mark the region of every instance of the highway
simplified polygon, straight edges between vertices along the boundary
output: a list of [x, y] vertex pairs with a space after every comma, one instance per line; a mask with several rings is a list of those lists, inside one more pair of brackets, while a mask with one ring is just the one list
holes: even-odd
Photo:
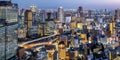
[[[54, 34], [49, 36], [48, 36], [36, 39], [29, 41], [18, 44], [18, 46], [24, 47], [23, 46], [37, 41], [40, 41], [41, 41], [45, 39], [53, 37], [57, 35], [58, 34]], [[39, 43], [40, 42], [38, 42], [38, 43]]]

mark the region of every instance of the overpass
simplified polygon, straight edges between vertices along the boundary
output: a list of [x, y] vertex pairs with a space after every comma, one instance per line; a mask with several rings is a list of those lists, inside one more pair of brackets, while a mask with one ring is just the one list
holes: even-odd
[[[26, 47], [26, 48], [29, 47], [30, 48], [30, 47], [38, 46], [38, 45], [48, 45], [51, 44], [50, 42], [52, 42], [55, 41], [56, 39], [54, 39], [56, 35], [57, 36], [58, 34], [53, 34], [54, 35], [46, 36], [46, 37], [38, 38], [38, 39], [36, 39], [18, 44], [18, 46], [21, 46], [21, 47]], [[49, 40], [48, 39], [51, 39], [52, 38], [52, 41]], [[43, 42], [40, 42], [40, 41], [43, 41]], [[46, 39], [47, 39], [47, 40]], [[47, 40], [48, 40], [48, 41]], [[45, 41], [45, 42], [44, 42]]]

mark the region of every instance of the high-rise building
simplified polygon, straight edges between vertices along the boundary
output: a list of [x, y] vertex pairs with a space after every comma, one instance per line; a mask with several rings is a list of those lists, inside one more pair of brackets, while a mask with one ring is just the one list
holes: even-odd
[[13, 3], [10, 1], [0, 1], [0, 60], [6, 60], [14, 58], [15, 54], [16, 56], [17, 44], [17, 38], [18, 40], [17, 36], [17, 32], [15, 31], [17, 31], [18, 23], [18, 5], [14, 3]]
[[57, 11], [54, 11], [53, 13], [54, 19], [57, 19], [58, 15], [57, 16]]
[[115, 19], [119, 19], [120, 17], [120, 9], [116, 9], [115, 12]]
[[29, 29], [32, 25], [32, 14], [31, 10], [26, 10], [25, 13], [25, 22], [27, 30], [27, 36], [29, 36]]
[[110, 22], [109, 24], [109, 28], [112, 35], [113, 33], [113, 31], [115, 27], [115, 23], [114, 22]]
[[59, 21], [64, 22], [64, 12], [63, 7], [59, 7], [58, 10], [58, 20], [61, 20]]
[[78, 11], [78, 17], [83, 17], [83, 7], [79, 6], [81, 7], [79, 7], [77, 13]]
[[30, 8], [30, 9], [32, 13], [32, 19], [33, 25], [37, 25], [37, 19], [38, 21], [37, 17], [38, 18], [37, 14], [38, 10], [37, 12], [37, 7], [35, 5], [31, 5]]
[[39, 17], [40, 15], [40, 19], [39, 24], [40, 22], [39, 27], [38, 33], [40, 36], [44, 36], [45, 34], [45, 10], [41, 10], [40, 13]]

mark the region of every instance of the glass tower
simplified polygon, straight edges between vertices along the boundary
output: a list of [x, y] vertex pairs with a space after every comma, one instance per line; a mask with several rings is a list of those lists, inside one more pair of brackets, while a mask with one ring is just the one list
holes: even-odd
[[17, 38], [18, 40], [17, 36], [17, 32], [15, 31], [17, 31], [18, 23], [17, 24], [18, 20], [18, 12], [17, 8], [18, 10], [17, 4], [14, 4], [9, 1], [0, 1], [0, 60], [6, 60], [11, 58], [15, 56], [16, 55], [17, 43]]

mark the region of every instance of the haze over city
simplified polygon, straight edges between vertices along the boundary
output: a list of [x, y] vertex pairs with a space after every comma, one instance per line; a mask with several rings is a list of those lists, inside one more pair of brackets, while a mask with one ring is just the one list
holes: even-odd
[[47, 9], [55, 9], [60, 6], [62, 6], [66, 9], [74, 9], [78, 7], [78, 6], [82, 6], [86, 9], [114, 9], [119, 8], [120, 4], [120, 0], [13, 0], [13, 2], [18, 3], [20, 9], [21, 8], [29, 8], [29, 6], [33, 4], [37, 6], [38, 8]]

